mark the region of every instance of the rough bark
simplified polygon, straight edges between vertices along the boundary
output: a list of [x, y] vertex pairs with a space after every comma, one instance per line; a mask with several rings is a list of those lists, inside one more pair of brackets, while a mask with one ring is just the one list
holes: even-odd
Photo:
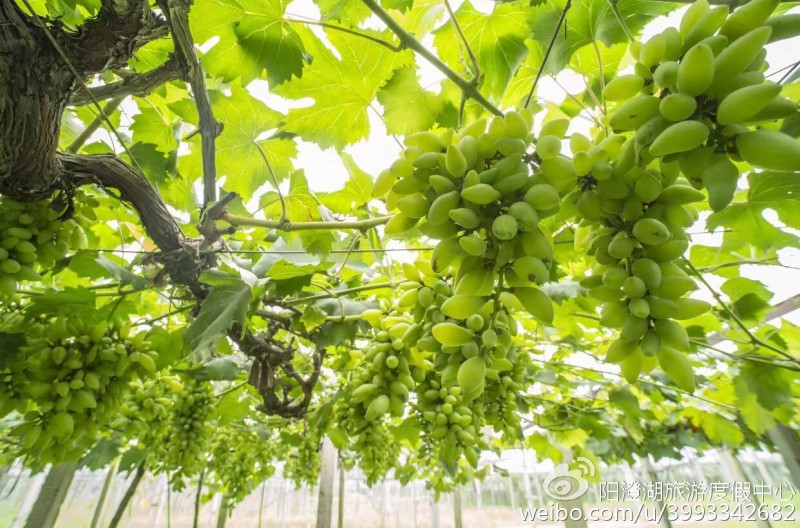
[[199, 241], [187, 238], [170, 213], [155, 187], [140, 173], [114, 155], [80, 155], [58, 154], [57, 158], [63, 168], [64, 176], [75, 186], [91, 183], [96, 184], [104, 188], [118, 191], [120, 199], [131, 204], [136, 211], [148, 235], [158, 246], [162, 252], [158, 258], [166, 268], [173, 282], [187, 286], [198, 296], [204, 296], [203, 286], [197, 282], [197, 278], [202, 270], [205, 263], [199, 252]]
[[12, 1], [0, 2], [0, 193], [28, 201], [41, 199], [62, 187], [62, 167], [56, 154], [62, 115], [75, 90], [92, 74], [126, 64], [138, 47], [164, 34], [165, 24], [151, 11], [147, 0], [104, 0], [98, 16], [88, 21], [76, 33], [69, 33], [55, 23], [44, 29], [42, 18], [30, 18]]

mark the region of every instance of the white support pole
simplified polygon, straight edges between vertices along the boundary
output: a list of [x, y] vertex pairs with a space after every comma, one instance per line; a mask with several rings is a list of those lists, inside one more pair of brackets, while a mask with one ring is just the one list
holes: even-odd
[[767, 433], [769, 437], [782, 456], [795, 486], [800, 487], [800, 441], [796, 432], [789, 428], [783, 425], [778, 425]]
[[[747, 476], [741, 463], [733, 454], [729, 448], [718, 450], [718, 455], [722, 463], [732, 482], [751, 482]], [[760, 519], [761, 515], [756, 515], [756, 526], [759, 528], [771, 528], [772, 525], [768, 519]], [[757, 513], [761, 510], [760, 508], [761, 504], [758, 498], [755, 494], [750, 494], [749, 502], [753, 504]]]
[[[26, 495], [11, 525], [14, 528], [22, 528], [23, 520], [30, 511], [34, 504], [44, 483], [46, 477], [45, 473], [39, 473], [31, 478]], [[22, 467], [18, 471], [23, 472]]]
[[432, 524], [432, 528], [440, 528], [440, 520], [438, 503], [433, 496], [431, 498], [431, 506]]
[[54, 467], [49, 471], [25, 524], [25, 528], [54, 528], [62, 503], [65, 499], [77, 467], [76, 463], [64, 463]]
[[316, 528], [331, 528], [332, 518], [333, 492], [336, 469], [337, 450], [328, 437], [323, 440], [322, 449], [322, 461], [319, 484], [319, 488], [317, 512]]
[[454, 522], [454, 528], [463, 528], [462, 507], [462, 497], [461, 490], [457, 488], [453, 493]]
[[[658, 482], [658, 476], [655, 469], [651, 455], [649, 455], [641, 459], [648, 477], [652, 483]], [[661, 524], [664, 528], [672, 528], [672, 524], [668, 515], [662, 515]], [[655, 501], [659, 511], [666, 511], [664, 501], [657, 497]]]

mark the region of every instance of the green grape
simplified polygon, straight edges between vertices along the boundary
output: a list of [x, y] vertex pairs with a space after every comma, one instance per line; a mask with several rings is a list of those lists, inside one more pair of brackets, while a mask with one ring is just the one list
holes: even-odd
[[81, 318], [58, 317], [53, 319], [41, 319], [29, 324], [25, 345], [0, 374], [3, 378], [2, 399], [24, 416], [21, 424], [11, 430], [11, 435], [23, 437], [21, 445], [9, 446], [17, 456], [35, 455], [32, 460], [35, 465], [76, 460], [91, 448], [115, 419], [129, 383], [134, 380], [147, 378], [153, 374], [155, 353], [143, 334], [130, 337], [128, 328], [125, 324], [100, 322], [90, 326]]
[[83, 221], [80, 205], [74, 219], [60, 220], [58, 213], [50, 208], [48, 202], [21, 203], [4, 196], [0, 198], [0, 299], [9, 298], [14, 295], [20, 282], [41, 280], [40, 270], [50, 267], [57, 261], [65, 257], [69, 250], [85, 248], [87, 244], [86, 236], [78, 221]]
[[275, 473], [275, 460], [278, 455], [277, 440], [272, 433], [262, 429], [256, 429], [250, 425], [241, 424], [241, 426], [231, 425], [217, 428], [210, 446], [206, 480], [211, 488], [218, 487], [226, 503], [227, 508], [231, 510], [242, 501], [265, 480]]

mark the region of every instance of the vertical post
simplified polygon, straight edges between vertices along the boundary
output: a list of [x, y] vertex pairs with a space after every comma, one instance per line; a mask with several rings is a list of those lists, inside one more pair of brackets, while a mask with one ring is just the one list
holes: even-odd
[[171, 528], [171, 484], [168, 477], [166, 477], [167, 481], [166, 487], [167, 497], [166, 495], [167, 501], [167, 528]]
[[336, 450], [330, 439], [326, 437], [323, 441], [322, 448], [322, 459], [319, 486], [317, 513], [316, 528], [331, 528], [332, 517], [333, 491], [336, 468]]
[[119, 524], [126, 508], [135, 494], [136, 490], [146, 471], [144, 463], [140, 463], [136, 471], [133, 479], [125, 493], [116, 511], [109, 524], [109, 528], [116, 528]]
[[261, 492], [259, 505], [258, 516], [258, 528], [262, 528], [263, 511], [266, 487], [266, 480], [261, 483]]
[[[733, 482], [750, 482], [745, 472], [743, 467], [737, 458], [732, 454], [731, 450], [726, 448], [718, 451], [719, 457], [726, 471]], [[772, 525], [768, 519], [761, 519], [759, 515], [756, 515], [756, 526], [759, 528], [771, 528]], [[756, 512], [760, 512], [760, 502], [756, 494], [751, 494], [749, 500], [755, 507]]]
[[338, 502], [338, 511], [337, 528], [344, 528], [344, 510], [345, 488], [346, 479], [345, 478], [345, 471], [344, 467], [340, 464], [339, 473], [339, 479]]
[[[417, 488], [415, 482], [411, 482], [412, 501], [413, 505], [413, 528], [418, 528], [417, 513], [418, 500], [417, 497]], [[338, 528], [342, 528], [341, 526]]]
[[476, 478], [473, 482], [474, 486], [474, 490], [476, 499], [476, 505], [478, 512], [478, 517], [479, 523], [483, 524], [482, 497], [482, 488], [481, 481]]
[[286, 505], [288, 492], [288, 481], [284, 477], [283, 480], [281, 489], [279, 509], [280, 509], [280, 527], [285, 528]]
[[50, 469], [25, 524], [25, 528], [53, 528], [57, 519], [59, 511], [68, 491], [77, 467], [76, 463], [63, 463]]
[[540, 508], [544, 508], [546, 506], [544, 493], [541, 481], [539, 475], [536, 470], [538, 463], [538, 458], [535, 451], [531, 454], [533, 454], [533, 480], [535, 488], [536, 488], [537, 500]]
[[527, 507], [530, 506], [532, 498], [532, 493], [530, 475], [529, 467], [527, 461], [527, 451], [523, 446], [521, 451], [522, 455], [523, 475], [523, 481], [525, 496], [525, 503], [523, 506]]
[[225, 495], [221, 495], [220, 503], [216, 523], [216, 528], [225, 528], [228, 516], [229, 511], [228, 507], [227, 498]]
[[203, 482], [205, 473], [205, 469], [202, 469], [199, 475], [199, 479], [194, 503], [193, 528], [198, 528], [199, 524], [199, 520], [200, 506], [203, 487]]
[[[658, 477], [654, 467], [651, 455], [649, 455], [641, 459], [648, 477], [653, 483], [658, 482]], [[665, 528], [672, 528], [672, 523], [667, 514], [662, 516], [661, 525]], [[655, 501], [659, 511], [664, 511], [664, 501], [657, 497]]]
[[432, 528], [440, 528], [440, 521], [438, 503], [432, 495], [431, 500], [431, 506], [432, 524]]
[[[565, 528], [588, 528], [588, 525], [585, 516], [581, 515], [578, 519], [574, 519], [571, 513], [574, 510], [579, 510], [583, 513], [583, 497], [579, 497], [569, 500], [563, 500], [559, 501], [563, 507], [567, 510], [568, 514], [565, 523]], [[567, 449], [562, 449], [564, 456], [564, 463], [569, 464], [572, 462], [573, 456], [571, 451]]]
[[763, 482], [770, 485], [771, 487], [775, 487], [775, 481], [772, 475], [768, 469], [764, 464], [760, 457], [760, 453], [751, 447], [750, 446], [747, 450], [748, 455], [752, 458], [755, 465]]
[[510, 505], [512, 509], [516, 509], [515, 486], [514, 487], [513, 475], [509, 474], [509, 475], [506, 479], [507, 483], [509, 496], [510, 500]]
[[[17, 511], [11, 525], [12, 528], [20, 528], [22, 524], [22, 520], [30, 511], [37, 498], [45, 480], [45, 476], [42, 472], [35, 475], [31, 475], [30, 483], [27, 490], [25, 497], [20, 507]], [[22, 478], [23, 470], [21, 467], [17, 478], [17, 482]], [[16, 487], [17, 483], [12, 486], [12, 490]]]
[[158, 507], [155, 514], [154, 524], [154, 528], [159, 528], [161, 524], [161, 520], [162, 514], [165, 508], [165, 498], [167, 502], [168, 500], [167, 482], [162, 478], [164, 477], [159, 477], [158, 482], [159, 482], [157, 495], [158, 499]]
[[463, 528], [462, 509], [462, 499], [461, 490], [458, 488], [453, 491], [454, 524], [454, 528]]
[[795, 486], [800, 487], [800, 442], [796, 433], [793, 430], [781, 424], [767, 432], [769, 437], [782, 456]]
[[96, 528], [98, 524], [107, 495], [116, 474], [117, 463], [115, 461], [109, 468], [105, 478], [99, 499], [94, 511], [90, 526], [92, 528]]

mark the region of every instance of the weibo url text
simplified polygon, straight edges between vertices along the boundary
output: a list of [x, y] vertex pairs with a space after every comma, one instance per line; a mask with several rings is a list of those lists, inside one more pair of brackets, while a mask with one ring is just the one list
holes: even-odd
[[568, 520], [593, 522], [636, 523], [642, 522], [661, 523], [665, 518], [672, 522], [731, 521], [797, 521], [796, 513], [794, 504], [769, 504], [757, 505], [753, 503], [746, 503], [724, 504], [667, 504], [656, 506], [641, 504], [636, 507], [603, 507], [571, 508], [556, 504], [541, 508], [519, 508], [524, 522], [563, 522]]

